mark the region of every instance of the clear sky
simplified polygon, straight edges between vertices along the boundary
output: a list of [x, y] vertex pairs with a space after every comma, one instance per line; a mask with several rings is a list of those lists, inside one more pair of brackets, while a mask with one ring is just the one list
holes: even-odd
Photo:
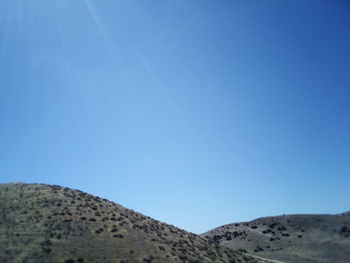
[[134, 0], [0, 0], [0, 182], [33, 182], [63, 185], [104, 197], [152, 217], [196, 233], [201, 233], [223, 224], [252, 219], [263, 216], [294, 213], [338, 213], [350, 210], [350, 5], [348, 0], [259, 0]]

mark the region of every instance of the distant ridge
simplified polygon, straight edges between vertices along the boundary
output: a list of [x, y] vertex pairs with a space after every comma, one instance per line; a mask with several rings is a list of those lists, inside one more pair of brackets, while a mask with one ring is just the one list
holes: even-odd
[[253, 257], [218, 245], [214, 242], [167, 224], [160, 222], [104, 199], [80, 191], [54, 185], [12, 183], [14, 184], [0, 184], [0, 263], [7, 263], [165, 263], [239, 263], [237, 262], [248, 263], [270, 262], [270, 261]]
[[341, 213], [340, 215], [350, 215], [350, 211], [346, 211], [348, 212]]
[[248, 222], [244, 222], [229, 224], [216, 228], [201, 235], [217, 243], [230, 248], [246, 252], [250, 254], [290, 263], [350, 263], [350, 211], [336, 215], [330, 215], [326, 214], [320, 215], [287, 215], [261, 218]]

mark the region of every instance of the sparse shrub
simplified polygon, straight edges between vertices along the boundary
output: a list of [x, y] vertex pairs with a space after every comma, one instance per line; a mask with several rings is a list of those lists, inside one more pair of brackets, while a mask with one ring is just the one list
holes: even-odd
[[41, 243], [42, 246], [51, 246], [52, 244], [52, 242], [48, 239]]
[[257, 246], [254, 251], [254, 252], [258, 252], [263, 251], [263, 250], [264, 249], [259, 246]]
[[[340, 232], [341, 234], [347, 232], [348, 230], [347, 226], [343, 226], [340, 230]], [[349, 230], [350, 230], [350, 229], [349, 228]]]
[[98, 234], [104, 231], [102, 230], [104, 229], [100, 228], [94, 231], [96, 232], [94, 233]]
[[277, 224], [275, 223], [273, 223], [268, 226], [273, 229]]
[[143, 257], [143, 262], [147, 263], [151, 263], [153, 260], [154, 259], [155, 259], [153, 255], [150, 255], [148, 256], [144, 258]]
[[51, 253], [52, 249], [49, 247], [43, 247], [42, 249], [44, 253], [49, 254]]
[[214, 235], [213, 238], [214, 242], [219, 242], [222, 237], [223, 236], [218, 235]]

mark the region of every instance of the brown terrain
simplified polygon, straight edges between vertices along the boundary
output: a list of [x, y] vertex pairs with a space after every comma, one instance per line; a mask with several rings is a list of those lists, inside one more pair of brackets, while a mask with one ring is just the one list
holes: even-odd
[[15, 183], [13, 184], [0, 184], [0, 263], [129, 263], [168, 263], [172, 262], [185, 263], [247, 263], [272, 262], [247, 255], [219, 245], [215, 242], [153, 219], [109, 201], [80, 191], [58, 186]]
[[201, 235], [217, 243], [232, 249], [244, 251], [250, 254], [280, 261], [287, 263], [350, 263], [350, 212], [341, 214], [335, 215], [286, 215], [280, 216], [259, 218], [250, 222], [243, 222], [225, 225], [217, 228]]

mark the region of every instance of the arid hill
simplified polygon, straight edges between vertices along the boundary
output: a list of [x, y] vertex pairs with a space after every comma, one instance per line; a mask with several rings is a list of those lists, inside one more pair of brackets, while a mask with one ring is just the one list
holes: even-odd
[[252, 221], [225, 225], [200, 235], [226, 247], [243, 251], [255, 255], [271, 259], [280, 260], [287, 263], [350, 263], [350, 212], [337, 215], [285, 215], [281, 216], [260, 218]]
[[170, 225], [157, 221], [102, 198], [79, 191], [57, 186], [14, 183], [16, 184], [0, 184], [0, 263], [7, 263], [121, 263], [209, 263], [268, 262], [220, 246], [208, 240]]

